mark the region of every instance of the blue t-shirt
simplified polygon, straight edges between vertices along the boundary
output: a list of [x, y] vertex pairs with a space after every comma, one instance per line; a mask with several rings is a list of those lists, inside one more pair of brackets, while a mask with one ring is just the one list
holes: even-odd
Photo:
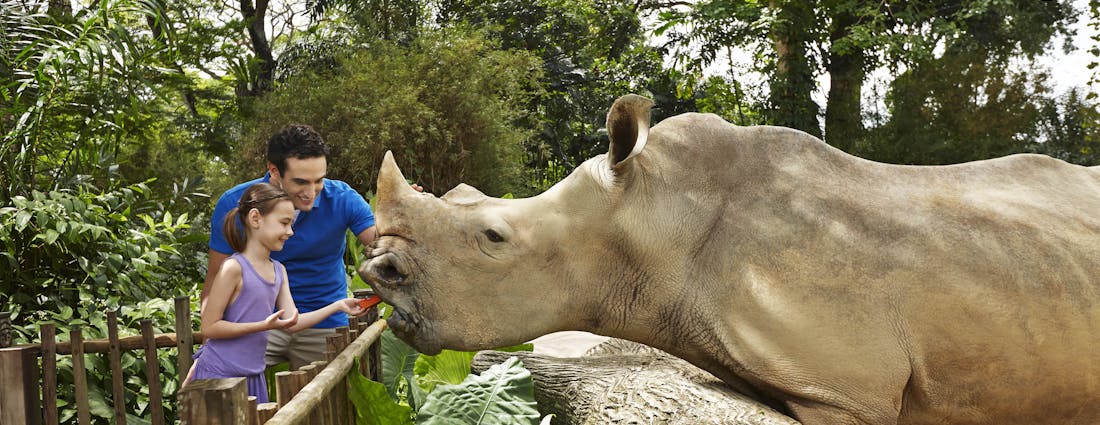
[[[281, 251], [272, 251], [271, 257], [283, 263], [287, 270], [292, 297], [299, 311], [303, 313], [320, 309], [336, 301], [347, 297], [347, 275], [344, 260], [346, 245], [346, 232], [350, 229], [355, 236], [375, 224], [375, 220], [369, 205], [360, 194], [342, 181], [324, 179], [324, 187], [316, 198], [312, 210], [308, 212], [299, 211], [292, 227], [294, 233], [285, 244]], [[241, 196], [246, 188], [258, 182], [269, 182], [270, 174], [261, 178], [238, 185], [227, 191], [219, 198], [212, 217], [209, 246], [212, 250], [229, 255], [233, 252], [222, 231], [223, 222], [229, 211], [238, 205]], [[347, 325], [347, 315], [339, 311], [317, 324], [316, 328], [331, 328]]]

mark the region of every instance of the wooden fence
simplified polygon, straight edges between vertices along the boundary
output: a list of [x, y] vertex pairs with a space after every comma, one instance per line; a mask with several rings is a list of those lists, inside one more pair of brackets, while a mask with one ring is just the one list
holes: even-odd
[[370, 362], [371, 347], [377, 347], [377, 342], [386, 325], [385, 320], [377, 320], [367, 328], [365, 321], [360, 327], [345, 328], [328, 339], [328, 361], [319, 361], [292, 372], [280, 372], [276, 374], [276, 401], [257, 405], [254, 397], [248, 396], [244, 378], [239, 378], [195, 381], [180, 393], [180, 412], [181, 425], [224, 425], [237, 424], [296, 425], [300, 424], [321, 425], [349, 425], [355, 423], [355, 414], [348, 396], [349, 387], [348, 376], [358, 358], [361, 373], [368, 376], [372, 366], [378, 365], [378, 361]]
[[[163, 398], [157, 349], [175, 347], [178, 354], [179, 383], [182, 383], [191, 365], [194, 345], [202, 341], [201, 333], [192, 333], [190, 301], [189, 297], [177, 297], [175, 301], [176, 333], [154, 335], [150, 319], [141, 321], [141, 335], [123, 338], [118, 335], [117, 312], [107, 312], [108, 340], [84, 340], [79, 326], [72, 326], [68, 342], [57, 342], [55, 324], [40, 325], [40, 343], [0, 349], [0, 425], [58, 425], [57, 388], [57, 356], [71, 354], [78, 425], [91, 424], [85, 355], [108, 353], [111, 373], [111, 390], [116, 424], [126, 425], [125, 399], [121, 361], [123, 351], [143, 351], [145, 359], [145, 377], [149, 392], [150, 420], [153, 425], [164, 425]], [[319, 390], [310, 388], [312, 378], [323, 371], [343, 369], [342, 377], [344, 381], [354, 358], [361, 358], [361, 370], [374, 381], [380, 379], [380, 355], [377, 339], [385, 325], [378, 318], [378, 309], [372, 308], [365, 316], [362, 324], [355, 318], [349, 318], [349, 327], [338, 328], [328, 342], [330, 362], [317, 362], [298, 371], [277, 373], [276, 381], [281, 401], [275, 406], [262, 406], [261, 411], [284, 411], [281, 417], [296, 417], [293, 409], [307, 407], [311, 412], [316, 406], [299, 402], [298, 407], [288, 406], [294, 393], [313, 394]], [[186, 418], [184, 412], [194, 412], [194, 401], [203, 388], [229, 383], [196, 381], [180, 392], [180, 416], [182, 423], [247, 423], [243, 422], [211, 422]], [[351, 411], [345, 392], [343, 401], [327, 396], [332, 410]], [[327, 383], [326, 396], [338, 385]], [[372, 336], [368, 338], [356, 338], [365, 333]], [[368, 328], [366, 323], [376, 322]]]

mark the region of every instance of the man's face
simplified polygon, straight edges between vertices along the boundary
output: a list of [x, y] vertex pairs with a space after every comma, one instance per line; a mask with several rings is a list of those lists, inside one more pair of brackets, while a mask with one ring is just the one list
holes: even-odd
[[311, 210], [316, 198], [323, 188], [323, 181], [327, 171], [327, 162], [325, 156], [310, 158], [288, 158], [285, 172], [280, 175], [279, 171], [274, 165], [269, 163], [270, 179], [271, 183], [281, 188], [288, 193], [296, 209], [307, 212]]

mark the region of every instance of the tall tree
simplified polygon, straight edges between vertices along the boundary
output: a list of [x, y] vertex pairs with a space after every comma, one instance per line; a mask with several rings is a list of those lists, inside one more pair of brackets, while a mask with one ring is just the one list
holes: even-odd
[[818, 117], [819, 107], [811, 96], [816, 87], [815, 73], [817, 60], [813, 54], [811, 43], [817, 38], [818, 18], [813, 3], [795, 0], [772, 0], [768, 6], [774, 10], [774, 17], [769, 30], [774, 48], [774, 67], [769, 78], [770, 88], [769, 107], [766, 112], [770, 122], [775, 124], [799, 129], [818, 137], [822, 136]]
[[[642, 45], [643, 35], [641, 16], [656, 7], [657, 2], [629, 0], [536, 0], [444, 0], [440, 5], [436, 21], [445, 27], [467, 25], [489, 28], [492, 37], [500, 41], [502, 48], [527, 50], [542, 58], [544, 93], [527, 107], [534, 112], [526, 125], [538, 128], [538, 135], [528, 146], [531, 167], [551, 171], [545, 181], [555, 181], [586, 159], [606, 148], [606, 136], [600, 133], [607, 106], [616, 97], [626, 92], [652, 88], [656, 94], [663, 89], [675, 89], [675, 84], [661, 84], [661, 58], [655, 51]], [[676, 108], [669, 108], [664, 112], [674, 112]]]
[[271, 44], [266, 33], [266, 18], [269, 4], [268, 0], [240, 0], [239, 4], [241, 15], [246, 26], [246, 31], [255, 59], [254, 63], [249, 64], [249, 68], [255, 71], [255, 78], [239, 81], [238, 94], [246, 96], [256, 96], [269, 91], [273, 88], [274, 72], [277, 64], [272, 52]]
[[[980, 62], [1002, 66], [1012, 57], [1035, 55], [1047, 47], [1054, 34], [1066, 33], [1072, 9], [1068, 2], [1026, 2], [959, 0], [940, 0], [921, 2], [871, 2], [863, 0], [830, 0], [817, 3], [743, 0], [710, 0], [697, 3], [688, 10], [670, 11], [662, 15], [666, 28], [672, 28], [670, 39], [675, 43], [699, 45], [698, 56], [708, 65], [728, 47], [748, 48], [755, 52], [757, 69], [767, 75], [770, 87], [768, 123], [786, 125], [820, 135], [816, 111], [806, 100], [817, 88], [812, 77], [827, 72], [831, 83], [825, 106], [825, 141], [850, 151], [863, 134], [862, 86], [870, 71], [880, 66], [895, 70], [911, 69], [956, 50], [966, 51], [968, 55], [955, 55], [953, 61], [968, 56]], [[717, 25], [713, 23], [729, 21], [733, 24]]]

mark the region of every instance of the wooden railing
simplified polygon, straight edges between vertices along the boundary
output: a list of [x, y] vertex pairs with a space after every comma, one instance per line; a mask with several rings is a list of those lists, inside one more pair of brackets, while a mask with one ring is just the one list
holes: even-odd
[[[175, 302], [176, 334], [154, 334], [151, 320], [141, 320], [141, 336], [119, 338], [117, 311], [107, 312], [108, 339], [84, 341], [81, 326], [71, 326], [68, 342], [57, 342], [55, 324], [45, 323], [40, 326], [40, 343], [0, 349], [0, 424], [58, 425], [57, 360], [58, 355], [71, 355], [77, 418], [77, 424], [91, 424], [85, 355], [108, 353], [115, 417], [114, 424], [126, 425], [125, 399], [121, 361], [123, 351], [143, 351], [145, 359], [145, 372], [149, 395], [150, 422], [154, 425], [164, 425], [163, 399], [157, 348], [175, 347], [178, 351], [178, 370], [181, 382], [190, 367], [194, 344], [202, 341], [201, 335], [192, 334], [190, 301], [189, 297], [176, 297]], [[41, 377], [38, 361], [41, 356]]]
[[[275, 402], [256, 404], [255, 397], [248, 396], [244, 378], [197, 380], [187, 386], [180, 394], [180, 424], [193, 425], [263, 424], [269, 425], [328, 424], [355, 424], [355, 414], [348, 396], [349, 373], [361, 373], [370, 377], [371, 365], [377, 365], [377, 361], [371, 361], [370, 347], [375, 346], [387, 324], [384, 320], [376, 320], [373, 324], [356, 328], [353, 321], [351, 329], [329, 337], [328, 361], [315, 362], [296, 371], [277, 373], [275, 382], [277, 397]], [[359, 360], [359, 371], [354, 372], [352, 367]]]
[[[176, 334], [154, 334], [151, 320], [141, 320], [141, 335], [122, 338], [118, 335], [117, 312], [107, 312], [108, 339], [84, 341], [80, 326], [73, 326], [67, 342], [56, 342], [56, 325], [43, 323], [40, 327], [41, 342], [0, 349], [0, 425], [58, 425], [57, 360], [58, 355], [71, 355], [78, 425], [91, 423], [85, 355], [108, 353], [115, 424], [126, 425], [123, 369], [121, 365], [122, 351], [144, 351], [145, 375], [149, 393], [149, 420], [154, 425], [164, 424], [164, 403], [157, 349], [175, 347], [178, 353], [178, 382], [182, 383], [191, 365], [194, 345], [202, 342], [202, 334], [192, 332], [190, 301], [189, 297], [177, 297], [175, 301]], [[256, 419], [300, 417], [296, 410], [317, 411], [317, 402], [291, 401], [294, 394], [305, 394], [292, 400], [320, 398], [330, 405], [326, 412], [341, 411], [344, 417], [329, 416], [332, 420], [311, 423], [337, 424], [354, 423], [345, 386], [336, 383], [345, 381], [354, 359], [360, 359], [361, 372], [372, 379], [380, 380], [380, 355], [377, 341], [386, 324], [378, 319], [378, 308], [370, 308], [361, 321], [349, 317], [349, 327], [339, 327], [327, 341], [328, 361], [305, 366], [298, 371], [277, 373], [275, 383], [279, 393], [278, 403], [255, 407]], [[203, 402], [195, 405], [197, 399], [224, 392], [213, 388], [226, 387], [224, 394], [236, 394], [232, 382], [211, 382], [195, 381], [179, 393], [181, 422], [198, 424], [247, 422], [214, 422], [185, 417], [185, 411], [193, 417], [196, 406], [216, 406], [203, 414], [218, 414], [234, 405], [226, 402]], [[315, 376], [324, 376], [321, 386], [316, 385]]]

